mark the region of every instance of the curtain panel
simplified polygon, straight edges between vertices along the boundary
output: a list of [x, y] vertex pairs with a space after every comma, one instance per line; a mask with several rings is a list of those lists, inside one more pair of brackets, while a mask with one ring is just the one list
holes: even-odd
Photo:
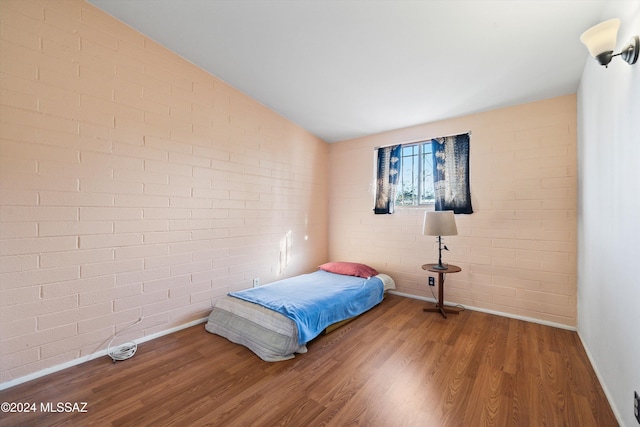
[[469, 214], [473, 213], [471, 202], [469, 179], [469, 149], [470, 133], [432, 139], [433, 171], [435, 199], [435, 211], [453, 210], [455, 214]]
[[397, 184], [401, 160], [400, 154], [401, 145], [387, 147], [382, 147], [378, 149], [377, 158], [377, 168], [376, 195], [374, 209], [374, 214], [392, 214], [394, 211]]

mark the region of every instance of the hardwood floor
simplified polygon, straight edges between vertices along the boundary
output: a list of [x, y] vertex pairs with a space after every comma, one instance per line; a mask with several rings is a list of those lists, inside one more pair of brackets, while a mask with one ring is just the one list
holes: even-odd
[[[27, 402], [36, 404], [36, 413], [0, 413], [0, 424], [4, 426], [45, 425], [109, 425], [118, 426], [165, 425], [260, 426], [335, 426], [354, 425], [377, 426], [612, 426], [618, 425], [575, 332], [466, 310], [445, 320], [438, 313], [422, 313], [425, 302], [389, 295], [380, 305], [332, 333], [319, 337], [308, 345], [309, 352], [292, 360], [274, 363], [263, 362], [247, 349], [208, 332], [200, 325], [142, 344], [132, 359], [115, 363], [105, 357], [0, 392], [0, 402]], [[42, 413], [41, 404], [58, 402], [87, 403], [85, 413]]]

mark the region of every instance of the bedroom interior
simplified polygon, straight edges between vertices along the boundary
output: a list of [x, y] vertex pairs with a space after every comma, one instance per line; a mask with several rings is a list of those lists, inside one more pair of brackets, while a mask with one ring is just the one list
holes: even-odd
[[[409, 92], [422, 90], [397, 64], [409, 53], [382, 43], [373, 51], [352, 49], [363, 40], [332, 40], [347, 51], [400, 76], [381, 85], [342, 55], [340, 67], [327, 67], [311, 98], [302, 78], [286, 76], [287, 67], [264, 55], [274, 42], [259, 24], [275, 15], [248, 14], [248, 2], [193, 2], [196, 13], [208, 3], [247, 18], [247, 25], [235, 28], [236, 48], [263, 38], [247, 48], [257, 64], [227, 77], [205, 69], [210, 65], [189, 57], [188, 33], [167, 42], [115, 17], [118, 7], [144, 7], [144, 2], [0, 0], [0, 396], [2, 401], [87, 402], [88, 414], [49, 413], [50, 422], [149, 423], [159, 419], [200, 424], [210, 420], [265, 423], [323, 422], [334, 425], [356, 420], [382, 426], [401, 408], [403, 424], [455, 425], [473, 420], [539, 420], [542, 424], [635, 425], [634, 392], [640, 391], [640, 343], [636, 331], [640, 290], [632, 266], [637, 264], [640, 138], [635, 123], [640, 115], [640, 63], [633, 64], [635, 34], [640, 32], [640, 1], [592, 1], [575, 13], [575, 2], [560, 1], [557, 12], [575, 17], [554, 25], [564, 31], [561, 54], [534, 67], [502, 54], [502, 70], [483, 75], [483, 58], [470, 53], [465, 68], [418, 69], [455, 82], [482, 75], [482, 83], [446, 95], [435, 113], [426, 109], [397, 121], [399, 114], [387, 111], [389, 123], [369, 109], [386, 102], [395, 109], [420, 109], [395, 79], [410, 83]], [[204, 329], [214, 303], [230, 293], [308, 273], [331, 260], [365, 263], [396, 282], [381, 302], [342, 327], [308, 342], [308, 352], [275, 364], [262, 361], [250, 351]], [[376, 148], [470, 132], [469, 173], [473, 214], [455, 214], [457, 234], [448, 236], [442, 262], [461, 267], [459, 272], [446, 276], [445, 303], [467, 308], [456, 317], [422, 312], [435, 301], [423, 265], [438, 261], [439, 241], [422, 230], [425, 213], [434, 206], [398, 207], [389, 215], [373, 214]], [[620, 18], [614, 52], [593, 55], [578, 39], [583, 31], [610, 18]], [[317, 70], [298, 44], [312, 42], [298, 25], [299, 39], [279, 39], [310, 75]], [[115, 333], [119, 344], [131, 340], [139, 347], [131, 360], [113, 363], [105, 354]], [[524, 85], [515, 76], [525, 74], [541, 88], [532, 97], [503, 105], [498, 99]], [[487, 20], [486, 31], [510, 31], [520, 17], [514, 13], [513, 22]], [[231, 39], [205, 47], [232, 62]], [[307, 2], [309, 19], [327, 25], [320, 2]], [[16, 426], [43, 414], [2, 414], [3, 422]], [[361, 82], [340, 93], [333, 72]], [[269, 91], [282, 91], [290, 107], [269, 105]], [[374, 30], [386, 3], [381, 1], [367, 16]], [[551, 84], [552, 76], [574, 73], [575, 81]], [[284, 2], [250, 3], [281, 12]], [[313, 100], [303, 114], [292, 110], [305, 97]], [[544, 2], [514, 2], [519, 8], [540, 7]], [[523, 36], [534, 59], [541, 49]], [[344, 2], [347, 14], [357, 12], [357, 2]], [[444, 94], [425, 80], [435, 99]], [[248, 78], [253, 86], [242, 87], [234, 78]], [[384, 68], [379, 54], [393, 57]], [[447, 13], [447, 2], [431, 2]], [[420, 9], [430, 2], [410, 2]], [[166, 36], [178, 28], [165, 26]], [[377, 392], [388, 398], [376, 403]]]

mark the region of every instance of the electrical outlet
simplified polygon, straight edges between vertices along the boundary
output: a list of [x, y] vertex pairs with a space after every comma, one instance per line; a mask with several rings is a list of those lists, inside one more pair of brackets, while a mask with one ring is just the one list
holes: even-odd
[[260, 286], [260, 279], [258, 278], [253, 278], [253, 287], [257, 287]]
[[634, 414], [636, 419], [640, 424], [640, 396], [639, 396], [637, 391], [634, 391]]
[[433, 276], [429, 276], [428, 281], [429, 286], [435, 286], [435, 278]]

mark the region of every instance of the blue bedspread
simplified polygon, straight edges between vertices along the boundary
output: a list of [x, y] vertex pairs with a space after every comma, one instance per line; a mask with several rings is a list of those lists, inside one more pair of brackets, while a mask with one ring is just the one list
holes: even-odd
[[361, 314], [381, 302], [383, 298], [383, 284], [381, 280], [375, 277], [368, 279], [331, 273], [321, 270], [279, 281], [273, 282], [263, 286], [230, 293], [231, 296], [261, 305], [278, 312], [293, 320], [297, 324], [298, 334], [298, 342], [302, 345], [314, 338], [328, 326], [332, 324]]

